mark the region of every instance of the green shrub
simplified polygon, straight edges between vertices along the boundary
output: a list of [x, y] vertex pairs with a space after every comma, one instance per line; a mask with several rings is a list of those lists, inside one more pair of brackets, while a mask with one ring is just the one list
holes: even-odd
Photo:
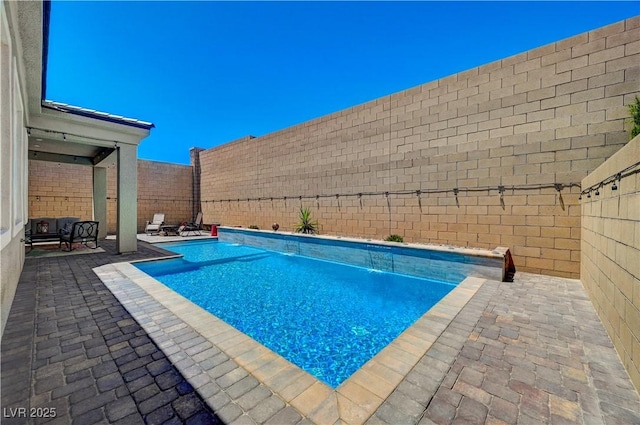
[[310, 209], [301, 207], [299, 213], [299, 221], [295, 229], [296, 232], [306, 234], [316, 234], [318, 231], [318, 225], [317, 221], [311, 220], [311, 214]]
[[385, 241], [392, 242], [404, 242], [402, 236], [396, 234], [392, 234], [385, 239]]
[[250, 229], [259, 230], [259, 227], [255, 225], [250, 225], [248, 228]]
[[630, 140], [632, 139], [640, 133], [640, 100], [637, 95], [635, 98], [635, 103], [628, 105], [629, 114], [631, 116], [629, 120], [631, 122], [632, 126], [630, 134]]

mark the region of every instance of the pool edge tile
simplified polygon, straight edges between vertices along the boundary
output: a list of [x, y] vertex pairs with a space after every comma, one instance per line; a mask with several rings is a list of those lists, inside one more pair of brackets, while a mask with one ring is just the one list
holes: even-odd
[[[297, 396], [291, 400], [290, 404], [305, 416], [309, 417], [313, 414], [324, 416], [332, 414], [327, 411], [331, 410], [331, 397], [334, 395], [335, 391], [320, 381], [316, 380], [312, 385], [304, 390]], [[337, 400], [335, 408], [336, 417], [333, 421], [327, 423], [332, 423], [339, 418], [337, 414]], [[315, 413], [319, 411], [322, 413]]]

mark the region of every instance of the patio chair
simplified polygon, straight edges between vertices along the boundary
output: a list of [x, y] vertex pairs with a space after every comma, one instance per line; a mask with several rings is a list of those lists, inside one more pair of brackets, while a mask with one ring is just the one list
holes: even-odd
[[201, 235], [203, 215], [202, 212], [199, 212], [196, 217], [196, 220], [192, 223], [188, 223], [185, 225], [180, 227], [180, 235], [183, 236], [191, 236], [189, 235], [199, 236]]
[[152, 221], [146, 221], [145, 232], [147, 234], [159, 234], [161, 230], [161, 226], [164, 224], [165, 214], [163, 213], [155, 213]]
[[95, 221], [78, 221], [73, 223], [69, 232], [70, 233], [61, 234], [60, 237], [59, 248], [61, 248], [63, 243], [65, 244], [69, 251], [73, 251], [73, 243], [81, 243], [89, 247], [88, 243], [92, 241], [94, 245], [92, 248], [94, 249], [98, 247], [98, 230], [99, 222]]

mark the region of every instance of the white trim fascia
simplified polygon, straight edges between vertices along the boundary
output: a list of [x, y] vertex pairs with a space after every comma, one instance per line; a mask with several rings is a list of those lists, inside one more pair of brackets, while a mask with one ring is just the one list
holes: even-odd
[[[43, 109], [43, 114], [32, 115], [29, 127], [33, 129], [32, 131], [45, 130], [67, 135], [67, 141], [75, 138], [77, 143], [89, 144], [97, 146], [105, 146], [112, 147], [114, 142], [137, 145], [145, 138], [149, 135], [150, 131], [147, 130], [91, 118], [78, 116], [71, 114], [55, 111], [47, 110]], [[51, 136], [44, 136], [48, 138], [56, 138]]]

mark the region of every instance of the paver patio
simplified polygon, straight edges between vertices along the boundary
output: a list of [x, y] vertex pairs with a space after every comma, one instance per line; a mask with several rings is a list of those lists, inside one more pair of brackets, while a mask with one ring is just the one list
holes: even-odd
[[[163, 255], [162, 250], [141, 241], [136, 255], [116, 255], [114, 241], [101, 241], [104, 253], [26, 260], [2, 342], [2, 424], [183, 423], [283, 424], [310, 423], [295, 407], [262, 383], [260, 378], [243, 369], [219, 347], [212, 346], [173, 316], [156, 312], [149, 318], [171, 332], [173, 338], [189, 345], [186, 349], [152, 338], [91, 270], [106, 264]], [[518, 273], [514, 283], [486, 281], [415, 365], [389, 365], [389, 374], [396, 368], [410, 371], [368, 420], [370, 424], [418, 423], [423, 424], [572, 424], [640, 424], [640, 400], [580, 282], [576, 280]], [[186, 364], [194, 356], [209, 375], [206, 385], [199, 381], [204, 378]], [[21, 407], [41, 416], [55, 408], [55, 418], [19, 417]], [[179, 359], [185, 364], [173, 365], [168, 359]]]

